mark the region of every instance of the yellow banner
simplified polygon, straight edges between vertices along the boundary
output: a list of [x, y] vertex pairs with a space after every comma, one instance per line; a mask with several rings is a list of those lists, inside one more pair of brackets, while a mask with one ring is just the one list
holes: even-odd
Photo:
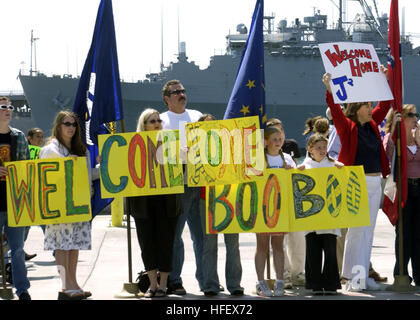
[[184, 193], [183, 171], [182, 166], [179, 160], [179, 130], [163, 130], [161, 131], [149, 131], [134, 133], [126, 133], [102, 135], [98, 135], [101, 160], [100, 170], [101, 188], [101, 194], [103, 198], [110, 198], [162, 194]]
[[206, 233], [230, 233], [283, 232], [304, 231], [365, 226], [370, 225], [369, 206], [364, 171], [362, 166], [350, 166], [339, 169], [335, 167], [303, 170], [269, 169], [265, 171], [263, 180], [248, 182], [235, 185], [211, 186], [206, 188]]
[[91, 220], [90, 191], [86, 157], [48, 159], [7, 162], [5, 166], [8, 172], [7, 181], [7, 195], [8, 223], [10, 227], [78, 222]]
[[262, 137], [259, 125], [259, 118], [256, 116], [233, 119], [216, 121], [203, 121], [185, 124], [187, 138], [188, 154], [188, 186], [192, 187], [213, 185], [228, 184], [235, 180], [238, 183], [257, 180], [256, 176], [262, 176], [264, 168], [264, 149]]

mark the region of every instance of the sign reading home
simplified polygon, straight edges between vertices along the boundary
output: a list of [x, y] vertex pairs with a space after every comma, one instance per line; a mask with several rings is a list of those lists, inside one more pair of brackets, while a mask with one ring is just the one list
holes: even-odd
[[326, 72], [332, 74], [331, 88], [335, 103], [341, 104], [342, 103], [379, 101], [392, 100], [393, 96], [385, 76], [380, 70], [380, 61], [374, 48], [371, 44], [347, 42], [339, 42], [335, 43], [329, 43], [319, 44], [319, 48], [324, 66]]

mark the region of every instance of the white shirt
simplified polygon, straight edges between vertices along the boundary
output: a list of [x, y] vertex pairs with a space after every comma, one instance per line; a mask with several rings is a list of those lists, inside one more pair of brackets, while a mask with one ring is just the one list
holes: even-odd
[[185, 123], [197, 122], [202, 115], [202, 113], [196, 110], [189, 109], [185, 109], [185, 110], [182, 114], [175, 113], [169, 110], [165, 112], [160, 114], [160, 117], [162, 121], [162, 128], [165, 129], [176, 130], [180, 130], [180, 142], [181, 146], [186, 146]]
[[[306, 169], [318, 168], [333, 167], [334, 165], [337, 161], [332, 162], [326, 157], [320, 162], [318, 162], [309, 157], [306, 157], [302, 164], [304, 164]], [[318, 234], [333, 234], [337, 236], [337, 237], [341, 237], [341, 230], [342, 229], [339, 228], [335, 229], [323, 230], [305, 231], [305, 235], [315, 231], [317, 235]]]
[[[187, 145], [185, 129], [185, 123], [197, 122], [202, 115], [202, 113], [196, 110], [189, 109], [185, 109], [185, 110], [182, 114], [175, 113], [169, 110], [165, 112], [160, 114], [160, 117], [162, 121], [162, 128], [165, 129], [175, 130], [179, 130], [180, 144], [181, 151], [180, 156], [181, 159], [186, 160], [186, 155], [183, 151], [183, 147], [185, 148]], [[184, 174], [184, 184], [187, 184], [187, 178], [188, 176], [186, 167]]]
[[[269, 168], [283, 168], [283, 164], [284, 164], [282, 157], [280, 155], [272, 156], [268, 154], [266, 154]], [[289, 154], [285, 153], [283, 153], [286, 163], [290, 166], [294, 168], [296, 168], [296, 165], [293, 159]]]

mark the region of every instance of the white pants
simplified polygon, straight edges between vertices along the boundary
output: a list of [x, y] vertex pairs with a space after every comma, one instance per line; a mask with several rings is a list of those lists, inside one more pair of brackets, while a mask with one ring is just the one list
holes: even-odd
[[284, 266], [285, 273], [289, 273], [293, 277], [297, 276], [300, 273], [304, 273], [305, 267], [305, 250], [306, 246], [305, 237], [305, 231], [300, 231], [298, 232], [291, 232], [285, 235], [284, 242], [285, 268]]
[[349, 228], [346, 236], [343, 261], [343, 266], [342, 275], [344, 278], [351, 279], [356, 276], [361, 279], [367, 279], [369, 274], [369, 266], [373, 241], [373, 238], [377, 215], [379, 210], [382, 191], [381, 186], [381, 176], [366, 176], [366, 182], [369, 202], [370, 226]]

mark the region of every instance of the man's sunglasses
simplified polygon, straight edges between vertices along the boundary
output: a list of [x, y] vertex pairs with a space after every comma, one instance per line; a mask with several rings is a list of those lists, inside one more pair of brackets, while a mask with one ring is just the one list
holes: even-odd
[[12, 105], [0, 105], [0, 109], [4, 109], [3, 110], [7, 109], [12, 111], [14, 110], [14, 106]]
[[182, 93], [183, 95], [184, 93], [185, 95], [186, 91], [185, 89], [180, 90], [178, 89], [179, 90], [175, 90], [171, 92], [170, 91], [170, 95], [175, 94], [173, 95], [178, 95]]
[[414, 113], [410, 112], [406, 114], [408, 115], [407, 116], [411, 118], [414, 117], [420, 118], [419, 117], [419, 113]]
[[77, 122], [63, 122], [62, 124], [67, 127], [68, 127], [72, 126], [76, 128], [77, 126]]
[[157, 122], [158, 123], [162, 123], [162, 120], [160, 119], [153, 119], [147, 122], [150, 122], [148, 123], [155, 124]]

